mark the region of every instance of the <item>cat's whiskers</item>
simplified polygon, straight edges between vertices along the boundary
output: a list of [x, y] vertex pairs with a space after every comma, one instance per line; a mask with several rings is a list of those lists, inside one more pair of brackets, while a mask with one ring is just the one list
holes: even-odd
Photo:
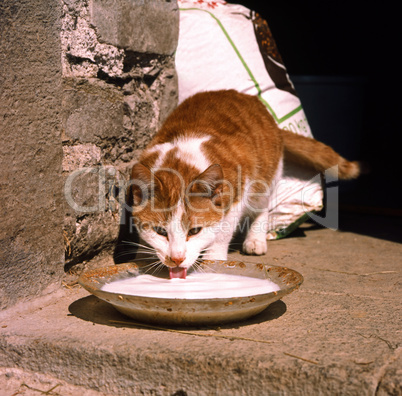
[[[202, 258], [205, 253], [203, 251], [200, 255], [200, 257], [194, 262], [193, 266], [197, 272], [206, 273], [208, 272], [204, 269], [203, 265], [203, 260]], [[213, 268], [209, 268], [210, 272], [216, 272], [218, 271], [211, 269]]]
[[[127, 249], [127, 250], [120, 252], [114, 256], [117, 258], [121, 258], [125, 256], [131, 256], [135, 255], [137, 256], [138, 254], [152, 256], [150, 257], [143, 257], [141, 258], [148, 259], [153, 258], [156, 256], [155, 252], [149, 251], [139, 251], [132, 249]], [[138, 260], [140, 258], [136, 257], [132, 259], [134, 260]]]
[[151, 272], [149, 271], [154, 270], [152, 273], [152, 275], [154, 275], [158, 273], [163, 269], [164, 265], [160, 260], [156, 260], [158, 261], [153, 262], [142, 267], [145, 268], [150, 267], [144, 271], [145, 274]]
[[156, 252], [154, 251], [135, 251], [135, 253], [142, 254], [150, 256], [152, 255], [156, 256]]
[[146, 273], [147, 272], [151, 269], [160, 265], [161, 263], [161, 261], [159, 260], [155, 260], [157, 261], [154, 261], [150, 263], [144, 265], [140, 268], [146, 269]]
[[[136, 256], [133, 258], [129, 261], [138, 261], [144, 259], [148, 260], [157, 257], [156, 250], [152, 247], [146, 245], [131, 241], [122, 241], [121, 243], [125, 248], [114, 257], [121, 258], [125, 256]], [[150, 257], [143, 257], [145, 256], [152, 256]], [[137, 257], [139, 255], [142, 257]]]
[[123, 241], [120, 243], [127, 245], [138, 247], [148, 251], [155, 251], [155, 248], [154, 248], [150, 246], [146, 245], [131, 241]]
[[202, 266], [200, 265], [201, 264], [196, 262], [193, 264], [194, 272], [201, 273], [206, 273], [206, 272]]
[[143, 260], [150, 261], [150, 260], [154, 260], [159, 259], [155, 256], [151, 256], [149, 257], [136, 257], [134, 260], [137, 262], [139, 262]]

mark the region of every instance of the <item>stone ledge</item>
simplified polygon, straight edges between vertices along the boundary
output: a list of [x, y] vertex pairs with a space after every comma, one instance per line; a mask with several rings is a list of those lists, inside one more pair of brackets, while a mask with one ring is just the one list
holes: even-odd
[[[376, 395], [401, 394], [401, 374], [400, 319], [401, 289], [398, 285], [400, 245], [392, 240], [398, 225], [390, 219], [378, 224], [372, 218], [373, 236], [362, 235], [362, 222], [352, 216], [343, 233], [314, 227], [300, 230], [294, 237], [269, 243], [269, 255], [262, 257], [247, 257], [247, 261], [261, 261], [292, 268], [302, 273], [306, 281], [299, 290], [272, 305], [261, 314], [247, 321], [217, 328], [187, 329], [192, 335], [131, 325], [130, 321], [107, 304], [90, 295], [79, 287], [73, 286], [35, 306], [6, 311], [0, 315], [0, 367], [15, 367], [60, 378], [70, 384], [108, 394], [180, 395], [301, 395], [322, 394]], [[110, 263], [112, 258], [106, 257], [104, 263], [94, 260], [95, 265]], [[231, 253], [231, 259], [246, 259], [237, 253]]]

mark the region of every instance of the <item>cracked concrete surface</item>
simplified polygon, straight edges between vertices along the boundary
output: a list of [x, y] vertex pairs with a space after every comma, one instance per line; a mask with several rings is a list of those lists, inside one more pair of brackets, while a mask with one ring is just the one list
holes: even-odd
[[[262, 257], [243, 256], [237, 252], [231, 253], [231, 258], [290, 267], [302, 273], [305, 280], [300, 289], [272, 305], [260, 314], [246, 321], [215, 328], [164, 329], [145, 327], [133, 322], [74, 284], [74, 278], [66, 278], [65, 287], [57, 293], [2, 313], [0, 317], [0, 366], [5, 367], [0, 373], [0, 387], [14, 391], [21, 389], [17, 374], [9, 376], [6, 371], [17, 368], [27, 375], [20, 380], [32, 387], [47, 390], [62, 380], [64, 384], [82, 389], [109, 395], [336, 395], [402, 395], [401, 318], [401, 219], [350, 215], [341, 217], [341, 231], [333, 231], [308, 224], [286, 239], [270, 242], [268, 254]], [[53, 382], [33, 382], [28, 378], [39, 374], [52, 377]], [[105, 256], [94, 260], [93, 265], [111, 264], [111, 257]], [[17, 379], [13, 388], [9, 386], [12, 378]], [[63, 394], [61, 385], [55, 391]]]

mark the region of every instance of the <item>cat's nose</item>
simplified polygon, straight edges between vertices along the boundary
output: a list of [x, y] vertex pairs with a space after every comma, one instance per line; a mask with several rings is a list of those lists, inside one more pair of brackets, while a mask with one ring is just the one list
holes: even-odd
[[185, 259], [185, 257], [170, 257], [171, 261], [175, 263], [177, 266], [181, 266], [179, 265], [182, 264]]

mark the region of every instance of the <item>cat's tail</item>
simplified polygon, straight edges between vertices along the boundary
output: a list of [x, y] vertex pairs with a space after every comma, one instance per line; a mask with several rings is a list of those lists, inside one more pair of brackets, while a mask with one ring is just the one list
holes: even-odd
[[[327, 170], [335, 172], [340, 179], [353, 179], [358, 177], [363, 171], [361, 162], [355, 161], [348, 161], [337, 153], [330, 147], [312, 138], [302, 136], [286, 130], [282, 130], [282, 134], [283, 138], [285, 159], [308, 167], [322, 173]], [[337, 171], [334, 167], [337, 166]]]

